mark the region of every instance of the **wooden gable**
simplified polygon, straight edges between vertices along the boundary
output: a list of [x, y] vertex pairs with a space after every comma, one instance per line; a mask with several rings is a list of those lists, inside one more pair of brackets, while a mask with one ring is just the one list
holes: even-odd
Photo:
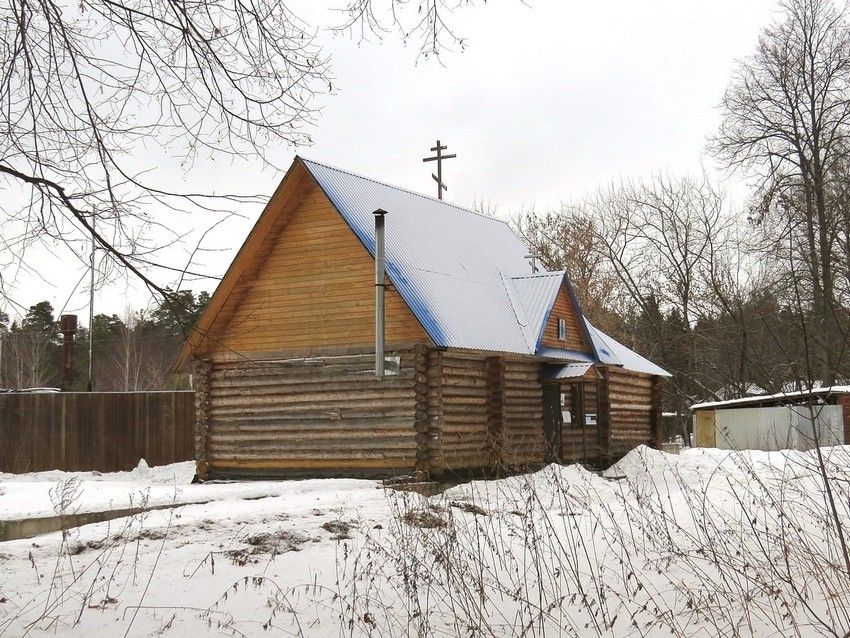
[[[197, 358], [215, 353], [248, 353], [286, 351], [309, 351], [332, 347], [368, 347], [374, 343], [374, 260], [332, 204], [300, 162], [296, 163], [275, 194], [211, 300], [210, 305], [181, 353], [176, 366], [185, 365], [192, 356]], [[386, 339], [388, 346], [397, 343], [430, 343], [430, 338], [396, 290], [389, 286], [386, 293]]]
[[[592, 353], [585, 329], [579, 322], [576, 306], [572, 301], [566, 284], [561, 286], [543, 332], [541, 345], [547, 347], [570, 350], [588, 353]], [[564, 319], [566, 323], [566, 339], [559, 339], [558, 330], [559, 319]]]

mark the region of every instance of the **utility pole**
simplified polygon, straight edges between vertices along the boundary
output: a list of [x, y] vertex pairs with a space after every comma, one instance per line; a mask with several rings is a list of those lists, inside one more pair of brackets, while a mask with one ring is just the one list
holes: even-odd
[[432, 172], [432, 177], [437, 183], [437, 187], [438, 199], [443, 200], [443, 191], [448, 190], [442, 180], [442, 162], [443, 160], [455, 158], [456, 154], [443, 155], [441, 151], [447, 150], [447, 146], [441, 145], [439, 139], [438, 139], [434, 148], [433, 146], [430, 150], [436, 152], [436, 156], [432, 157], [423, 158], [423, 162], [437, 161], [437, 173], [435, 176]]

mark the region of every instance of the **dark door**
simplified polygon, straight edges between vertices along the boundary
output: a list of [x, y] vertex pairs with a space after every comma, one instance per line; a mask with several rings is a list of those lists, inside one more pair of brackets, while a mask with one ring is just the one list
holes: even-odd
[[561, 428], [561, 393], [559, 384], [549, 383], [543, 385], [543, 423], [547, 462], [558, 462], [562, 461]]

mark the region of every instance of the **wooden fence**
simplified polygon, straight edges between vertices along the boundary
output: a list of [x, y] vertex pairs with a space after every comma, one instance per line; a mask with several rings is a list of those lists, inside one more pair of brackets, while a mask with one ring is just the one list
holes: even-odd
[[19, 393], [0, 394], [0, 472], [18, 473], [56, 469], [72, 471], [82, 470], [115, 471], [132, 469], [142, 457], [152, 466], [193, 459], [194, 391], [176, 391], [172, 392]]

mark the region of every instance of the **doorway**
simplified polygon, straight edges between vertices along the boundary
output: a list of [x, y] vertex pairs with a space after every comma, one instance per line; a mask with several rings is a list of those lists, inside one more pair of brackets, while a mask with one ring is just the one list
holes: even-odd
[[562, 462], [562, 456], [561, 389], [558, 383], [544, 383], [543, 388], [543, 424], [546, 458], [546, 462]]

